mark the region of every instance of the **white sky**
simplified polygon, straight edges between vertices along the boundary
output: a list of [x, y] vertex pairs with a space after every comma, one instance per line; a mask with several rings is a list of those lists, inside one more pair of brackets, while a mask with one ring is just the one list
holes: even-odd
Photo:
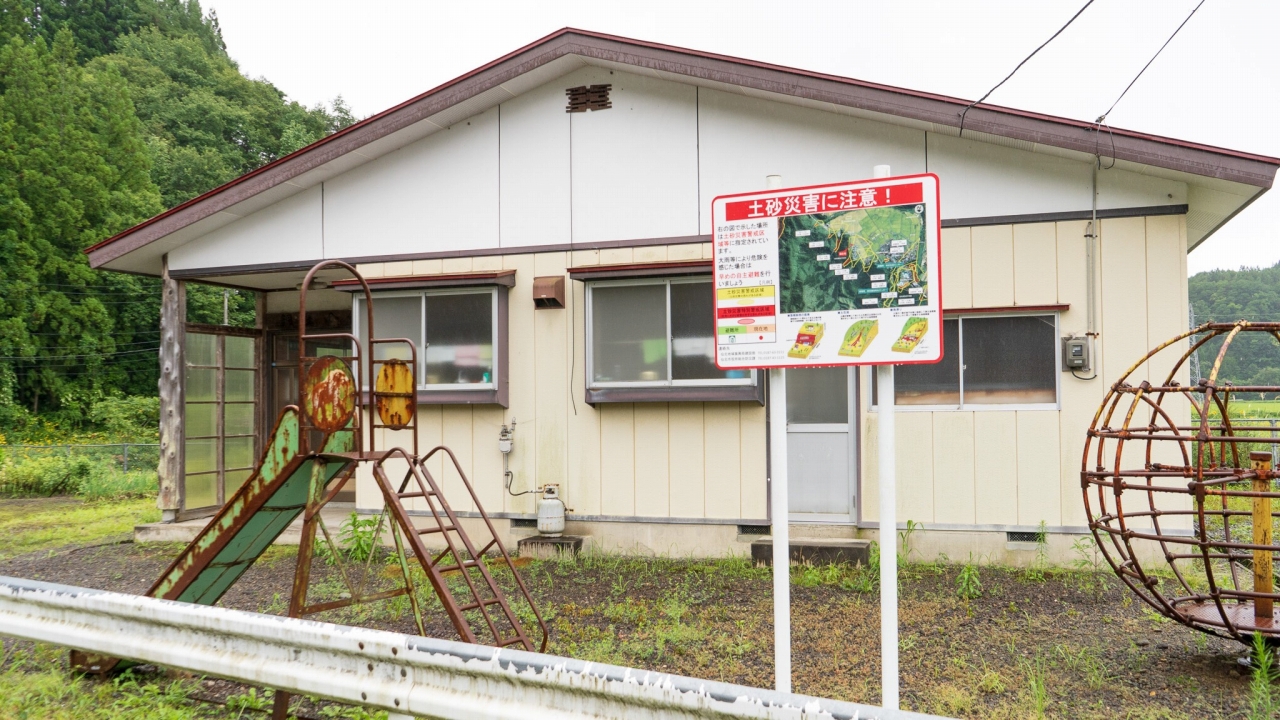
[[[310, 106], [342, 95], [360, 118], [376, 113], [486, 63], [567, 25], [574, 27], [972, 99], [982, 95], [1068, 19], [1085, 0], [970, 0], [820, 1], [695, 0], [487, 2], [444, 3], [407, 0], [203, 0], [204, 9], [216, 11], [230, 53], [247, 76], [267, 78], [292, 98]], [[1274, 31], [1280, 24], [1280, 3], [1208, 0], [1108, 118], [1115, 126], [1280, 157], [1280, 58], [1276, 55]], [[1075, 23], [990, 97], [988, 102], [1090, 121], [1103, 113], [1198, 0], [1096, 0]], [[1266, 194], [1189, 255], [1189, 272], [1280, 262], [1280, 191]]]

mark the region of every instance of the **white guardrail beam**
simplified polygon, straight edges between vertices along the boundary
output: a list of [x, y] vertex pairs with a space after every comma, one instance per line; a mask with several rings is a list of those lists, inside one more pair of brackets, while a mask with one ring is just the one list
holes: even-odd
[[495, 719], [518, 720], [608, 718], [831, 718], [869, 720], [904, 720], [931, 716], [546, 655], [247, 612], [0, 576], [0, 635], [48, 643], [407, 715], [464, 720]]

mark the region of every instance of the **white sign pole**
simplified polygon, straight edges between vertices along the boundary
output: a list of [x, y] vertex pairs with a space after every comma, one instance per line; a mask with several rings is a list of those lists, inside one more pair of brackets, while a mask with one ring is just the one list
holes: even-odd
[[[771, 430], [770, 445], [772, 549], [775, 651], [775, 688], [780, 692], [791, 692], [791, 628], [790, 619], [788, 471], [786, 392], [786, 369], [769, 369], [769, 417]], [[766, 189], [781, 189], [783, 180], [778, 174], [766, 177]]]
[[[896, 457], [894, 391], [894, 365], [888, 364], [876, 366], [878, 418], [879, 520], [882, 678], [882, 706], [887, 709], [899, 710], [897, 542], [896, 524]], [[889, 165], [876, 165], [873, 172], [875, 178], [890, 177]]]

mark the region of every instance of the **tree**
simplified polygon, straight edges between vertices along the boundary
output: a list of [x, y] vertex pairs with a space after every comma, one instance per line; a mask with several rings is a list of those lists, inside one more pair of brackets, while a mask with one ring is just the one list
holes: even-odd
[[52, 48], [39, 36], [29, 42], [16, 36], [0, 49], [0, 250], [7, 259], [0, 269], [0, 372], [12, 397], [38, 411], [40, 405], [84, 409], [111, 389], [131, 386], [129, 357], [157, 344], [147, 331], [154, 331], [158, 305], [154, 280], [91, 271], [81, 250], [105, 236], [118, 232], [160, 210], [159, 195], [149, 175], [149, 159], [128, 90], [119, 74], [106, 67], [90, 72], [76, 64], [76, 45], [70, 30], [57, 31]]
[[310, 109], [286, 99], [283, 93], [267, 81], [246, 79], [225, 52], [210, 49], [195, 33], [166, 32], [157, 27], [147, 27], [116, 40], [117, 52], [97, 59], [90, 66], [113, 67], [129, 83], [139, 116], [143, 123], [153, 163], [153, 180], [160, 189], [166, 206], [176, 205], [293, 151], [353, 122], [353, 118], [339, 97], [330, 111], [318, 106]]

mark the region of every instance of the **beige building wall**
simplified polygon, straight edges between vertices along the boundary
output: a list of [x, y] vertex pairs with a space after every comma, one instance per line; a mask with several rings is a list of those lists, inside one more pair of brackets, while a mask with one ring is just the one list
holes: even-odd
[[[523, 254], [359, 265], [359, 270], [368, 277], [383, 277], [516, 270], [509, 311], [510, 408], [493, 405], [419, 405], [419, 448], [422, 453], [442, 443], [453, 450], [487, 512], [534, 514], [536, 495], [512, 497], [503, 488], [502, 456], [498, 449], [499, 427], [516, 420], [515, 448], [509, 460], [517, 492], [556, 482], [571, 513], [578, 519], [702, 520], [732, 524], [767, 518], [765, 408], [751, 402], [603, 403], [593, 407], [584, 403], [584, 284], [567, 280], [566, 309], [534, 310], [531, 287], [535, 276], [565, 275], [568, 267], [710, 259], [710, 243]], [[457, 510], [474, 511], [455, 469], [441, 453], [428, 464], [432, 474], [443, 479], [445, 493]], [[357, 483], [357, 505], [363, 509], [379, 507], [381, 501], [370, 474]], [[389, 432], [379, 444], [407, 445], [412, 439]], [[410, 509], [426, 510], [420, 499]]]
[[[767, 519], [766, 409], [754, 403], [603, 403], [594, 407], [584, 404], [584, 283], [570, 281], [564, 310], [535, 310], [530, 301], [534, 276], [565, 275], [568, 267], [708, 259], [711, 246], [703, 243], [370, 264], [359, 269], [371, 277], [516, 270], [516, 284], [510, 291], [510, 406], [420, 405], [419, 441], [422, 452], [442, 443], [453, 450], [488, 512], [534, 514], [536, 495], [513, 497], [505, 493], [497, 437], [500, 425], [516, 420], [515, 449], [510, 458], [516, 492], [558, 482], [572, 515], [589, 523], [631, 520], [720, 523]], [[1082, 529], [1086, 524], [1079, 479], [1085, 432], [1107, 388], [1149, 349], [1187, 328], [1186, 231], [1182, 216], [1101, 220], [1098, 261], [1097, 339], [1092, 363], [1098, 377], [1086, 381], [1061, 373], [1058, 410], [898, 411], [898, 517], [938, 530], [1027, 528]], [[943, 231], [943, 296], [945, 309], [1070, 306], [1059, 315], [1059, 334], [1083, 333], [1087, 330], [1086, 221], [951, 228]], [[862, 370], [860, 520], [877, 521], [877, 414], [870, 405], [870, 370]], [[440, 454], [429, 464], [458, 510], [474, 510], [453, 467]], [[381, 504], [370, 476], [358, 483], [358, 505], [368, 510]], [[1134, 380], [1164, 378], [1170, 359], [1161, 368], [1140, 368]], [[1179, 420], [1190, 420], [1186, 402], [1172, 406]], [[408, 443], [391, 434], [380, 442]]]
[[[1149, 350], [1187, 329], [1186, 225], [1183, 215], [1100, 220], [1097, 292], [1097, 337], [1092, 361], [1097, 378], [1085, 381], [1061, 372], [1058, 410], [897, 411], [897, 517], [941, 529], [965, 526], [993, 530], [1013, 527], [1033, 529], [1043, 522], [1050, 528], [1081, 530], [1087, 524], [1079, 480], [1086, 431], [1108, 388]], [[942, 235], [944, 309], [1070, 305], [1059, 317], [1060, 335], [1087, 331], [1086, 221], [949, 228]], [[861, 519], [877, 521], [877, 415], [870, 405], [870, 371], [861, 372], [862, 446]], [[1162, 355], [1159, 368], [1139, 367], [1130, 382], [1164, 380], [1176, 356]], [[1185, 401], [1166, 402], [1178, 422], [1189, 422], [1191, 412]], [[1185, 365], [1176, 376], [1184, 385], [1189, 379]]]

